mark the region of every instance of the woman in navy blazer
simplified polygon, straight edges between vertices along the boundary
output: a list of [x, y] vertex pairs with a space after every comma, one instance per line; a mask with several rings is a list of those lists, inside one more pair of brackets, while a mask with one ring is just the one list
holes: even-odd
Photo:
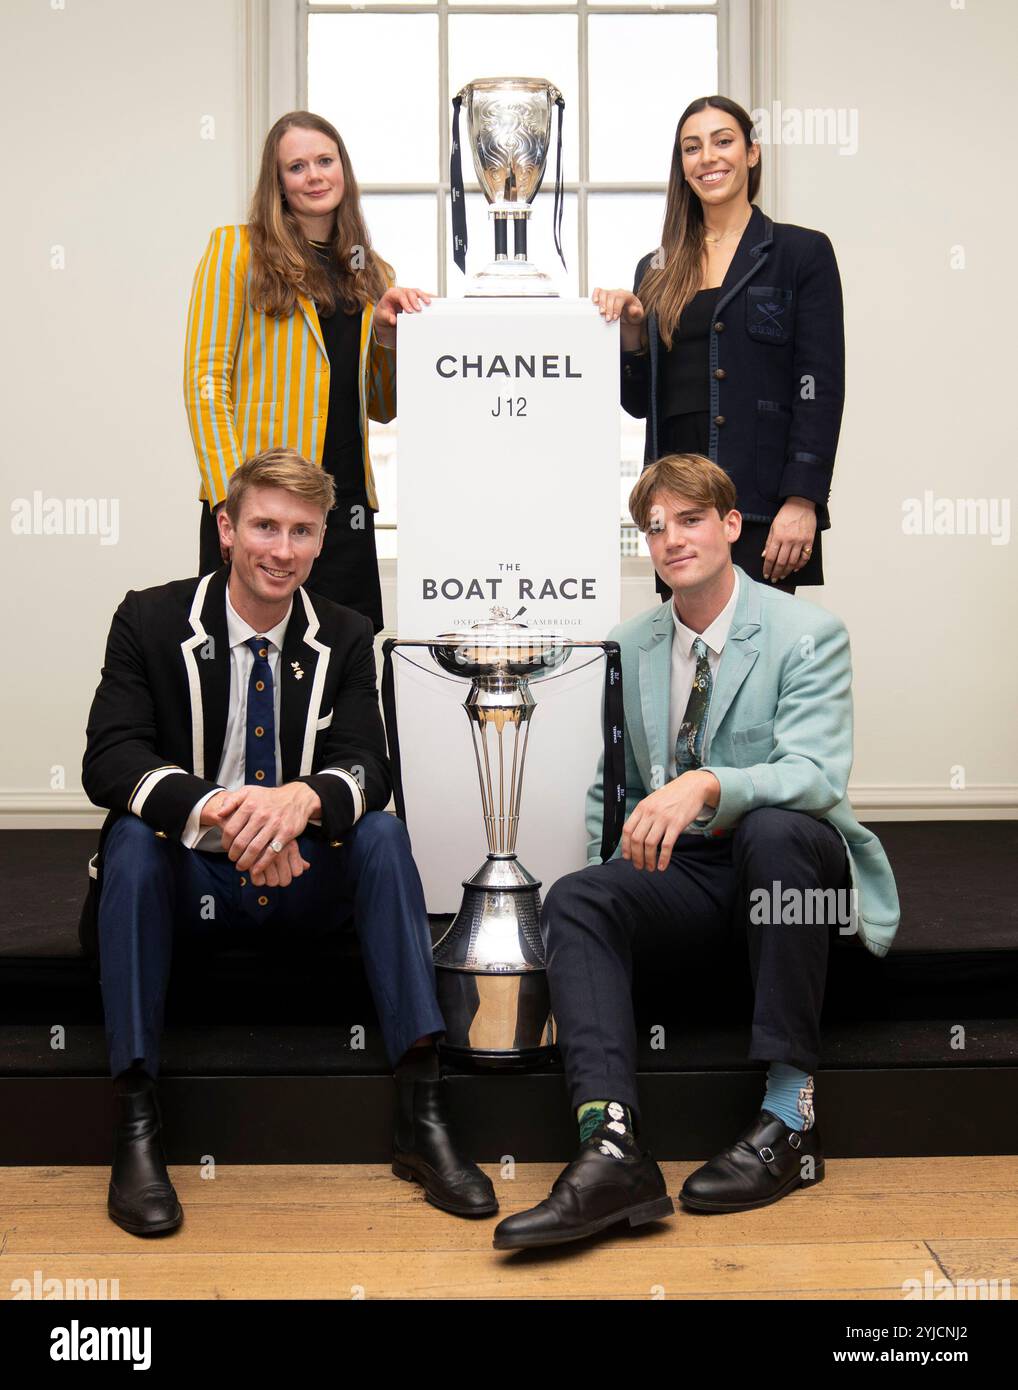
[[712, 96], [694, 100], [680, 118], [676, 132], [661, 248], [639, 260], [633, 291], [595, 289], [592, 298], [607, 321], [621, 320], [621, 395], [627, 413], [647, 420], [645, 466], [666, 453], [700, 452], [725, 469], [735, 483], [744, 531], [733, 547], [733, 560], [752, 576], [793, 592], [796, 585], [823, 583], [820, 532], [830, 527], [828, 501], [844, 400], [844, 335], [841, 284], [833, 247], [823, 232], [771, 221], [753, 202], [760, 184], [760, 152], [749, 115], [728, 97]]

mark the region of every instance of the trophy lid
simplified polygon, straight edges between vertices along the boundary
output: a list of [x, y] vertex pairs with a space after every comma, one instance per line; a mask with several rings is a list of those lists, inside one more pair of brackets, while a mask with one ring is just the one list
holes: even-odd
[[496, 605], [491, 608], [489, 620], [473, 624], [464, 631], [439, 634], [429, 648], [431, 655], [446, 672], [468, 678], [484, 676], [509, 676], [534, 678], [547, 673], [564, 663], [571, 648], [570, 640], [555, 633], [541, 633], [516, 620], [525, 607], [512, 616], [506, 608]]
[[546, 78], [514, 76], [503, 76], [501, 77], [489, 77], [474, 79], [464, 85], [459, 94], [461, 98], [469, 91], [488, 91], [502, 89], [536, 91], [547, 89], [557, 92], [557, 87]]

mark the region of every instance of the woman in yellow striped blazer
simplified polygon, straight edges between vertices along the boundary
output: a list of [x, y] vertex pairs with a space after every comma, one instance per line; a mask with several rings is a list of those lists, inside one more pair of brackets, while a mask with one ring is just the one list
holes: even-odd
[[385, 423], [395, 416], [395, 325], [398, 312], [415, 312], [431, 300], [422, 291], [395, 286], [393, 270], [372, 249], [350, 160], [340, 135], [330, 123], [310, 112], [291, 112], [277, 121], [268, 134], [247, 224], [215, 229], [194, 277], [187, 322], [184, 371], [185, 405], [201, 478], [200, 574], [219, 567], [221, 555], [214, 509], [224, 500], [230, 475], [247, 457], [273, 446], [291, 446], [336, 477], [337, 503], [326, 530], [325, 541], [307, 582], [310, 589], [370, 615], [377, 632], [383, 624], [372, 518], [378, 504], [368, 445], [368, 418]]

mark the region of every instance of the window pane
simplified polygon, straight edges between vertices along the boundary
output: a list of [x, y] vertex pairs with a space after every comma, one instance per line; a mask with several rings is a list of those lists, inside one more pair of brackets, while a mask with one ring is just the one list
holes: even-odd
[[434, 195], [378, 194], [364, 194], [362, 201], [373, 247], [395, 269], [397, 283], [422, 289], [430, 293], [437, 292], [437, 238], [436, 201]]
[[[594, 180], [667, 182], [677, 120], [691, 100], [717, 91], [716, 19], [711, 15], [590, 15], [588, 31], [590, 98], [589, 143], [590, 177]], [[639, 73], [638, 87], [629, 88], [627, 74]], [[620, 92], [620, 80], [627, 85]]]
[[[563, 297], [577, 297], [579, 293], [579, 270], [577, 260], [577, 198], [575, 194], [566, 194], [564, 201], [562, 227], [562, 246], [568, 270], [564, 270], [554, 246], [552, 219], [554, 201], [547, 177], [534, 205], [535, 210], [528, 225], [528, 258], [552, 278], [553, 285]], [[466, 276], [460, 272], [452, 258], [450, 229], [447, 263], [447, 294], [449, 298], [462, 298], [469, 278], [495, 258], [493, 222], [488, 215], [488, 205], [481, 193], [468, 193], [466, 198], [468, 248], [466, 256]], [[508, 233], [511, 254], [513, 232]]]
[[[422, 182], [438, 178], [438, 15], [325, 14], [308, 17], [308, 108], [333, 122], [345, 141], [359, 183]], [[384, 55], [385, 64], [398, 75], [398, 100], [391, 99], [391, 91], [379, 91], [379, 66]]]
[[[578, 177], [578, 123], [577, 18], [571, 15], [449, 15], [449, 93], [451, 99], [467, 82], [484, 77], [507, 75], [545, 78], [559, 88], [565, 98], [563, 160], [564, 178], [572, 181]], [[544, 189], [554, 185], [557, 112], [553, 121]], [[464, 179], [467, 184], [474, 178], [472, 157], [466, 143], [465, 121], [461, 117], [461, 130], [464, 135]]]
[[665, 203], [665, 194], [592, 194], [588, 195], [588, 282], [592, 291], [595, 287], [632, 289], [636, 264], [642, 256], [660, 245]]

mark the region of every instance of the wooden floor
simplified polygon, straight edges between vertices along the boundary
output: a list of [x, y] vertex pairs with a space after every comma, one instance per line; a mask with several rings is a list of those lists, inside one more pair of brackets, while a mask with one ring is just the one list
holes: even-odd
[[[14, 1279], [118, 1279], [120, 1298], [523, 1298], [902, 1299], [904, 1280], [1010, 1279], [1018, 1299], [1018, 1159], [1006, 1157], [953, 1158], [828, 1161], [826, 1181], [760, 1211], [726, 1216], [697, 1216], [684, 1211], [653, 1227], [534, 1253], [499, 1254], [490, 1247], [495, 1218], [473, 1222], [446, 1215], [427, 1205], [419, 1189], [394, 1178], [385, 1166], [227, 1167], [204, 1181], [193, 1167], [170, 1169], [186, 1214], [183, 1227], [169, 1237], [139, 1241], [110, 1223], [105, 1211], [107, 1168], [0, 1169], [0, 1299], [10, 1299]], [[522, 1165], [510, 1180], [489, 1164], [504, 1215], [529, 1207], [546, 1195], [558, 1166]], [[664, 1163], [670, 1193], [675, 1195], [693, 1163]]]

